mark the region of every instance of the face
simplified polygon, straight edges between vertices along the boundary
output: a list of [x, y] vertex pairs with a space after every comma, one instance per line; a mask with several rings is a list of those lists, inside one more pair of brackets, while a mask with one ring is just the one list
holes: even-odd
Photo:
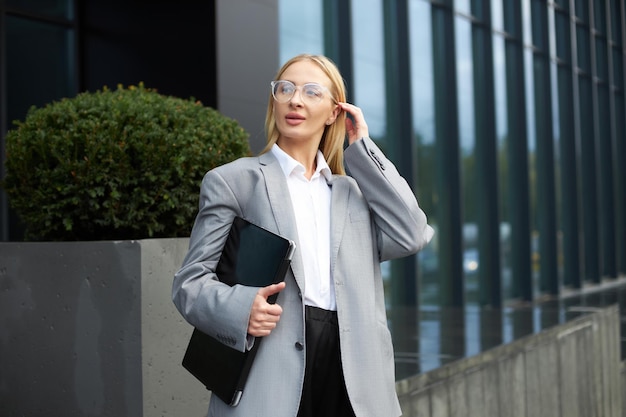
[[283, 72], [280, 79], [292, 82], [297, 88], [291, 100], [285, 103], [274, 102], [274, 115], [276, 122], [276, 126], [280, 134], [278, 140], [279, 145], [289, 143], [293, 144], [314, 142], [316, 147], [320, 141], [326, 125], [335, 121], [339, 108], [331, 98], [330, 93], [326, 93], [321, 101], [317, 103], [310, 103], [302, 99], [302, 85], [309, 83], [317, 83], [329, 89], [331, 88], [331, 81], [315, 63], [306, 60], [293, 63]]

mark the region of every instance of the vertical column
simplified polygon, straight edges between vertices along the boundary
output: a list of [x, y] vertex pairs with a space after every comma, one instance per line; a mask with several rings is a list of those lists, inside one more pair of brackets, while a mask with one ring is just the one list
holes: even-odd
[[479, 253], [479, 304], [483, 306], [499, 307], [502, 302], [501, 288], [500, 247], [498, 201], [498, 178], [496, 141], [494, 80], [493, 41], [491, 35], [491, 6], [489, 1], [481, 0], [473, 0], [473, 14], [484, 23], [472, 25], [472, 42], [474, 70], [474, 91], [476, 127], [476, 165], [477, 175], [476, 198], [479, 233], [478, 237]]
[[[6, 70], [6, 29], [4, 1], [0, 1], [0, 6], [0, 181], [4, 179], [5, 175], [5, 170], [4, 163], [6, 156], [5, 138], [8, 127], [7, 123]], [[9, 209], [7, 196], [4, 190], [0, 189], [0, 241], [9, 241]]]
[[354, 101], [354, 84], [352, 81], [354, 77], [353, 70], [352, 44], [351, 13], [350, 1], [346, 0], [341, 1], [331, 0], [323, 0], [323, 7], [324, 35], [324, 54], [335, 62], [347, 83], [347, 96], [349, 101]]
[[556, 36], [557, 74], [557, 83], [559, 115], [558, 120], [560, 135], [559, 141], [560, 161], [559, 165], [561, 190], [559, 213], [560, 213], [563, 251], [563, 284], [573, 288], [581, 288], [581, 260], [579, 230], [579, 199], [577, 169], [577, 148], [575, 127], [574, 88], [574, 74], [572, 58], [572, 36], [569, 11], [555, 10], [555, 31], [563, 36]]
[[522, 36], [522, 17], [521, 2], [503, 2], [504, 20], [505, 30], [512, 36], [505, 42], [506, 62], [507, 108], [507, 116], [509, 123], [509, 143], [508, 152], [509, 176], [508, 181], [511, 230], [511, 258], [513, 297], [529, 301], [533, 298], [530, 264], [529, 186], [528, 171], [528, 146], [526, 122], [526, 110], [524, 64]]
[[531, 9], [533, 40], [535, 50], [533, 55], [534, 81], [534, 101], [536, 144], [536, 184], [537, 188], [536, 209], [538, 223], [539, 237], [540, 271], [540, 292], [553, 295], [558, 294], [559, 288], [557, 265], [556, 218], [556, 200], [554, 156], [554, 148], [552, 104], [550, 73], [550, 58], [547, 10], [548, 6], [545, 1], [533, 0]]
[[585, 281], [594, 282], [600, 282], [599, 233], [598, 191], [597, 193], [598, 180], [596, 156], [597, 155], [594, 125], [595, 106], [593, 96], [593, 88], [591, 68], [591, 37], [589, 25], [589, 2], [578, 1], [574, 11], [576, 19], [572, 19], [575, 42], [572, 49], [575, 55], [576, 75], [575, 82], [576, 130], [580, 153], [581, 209], [583, 257], [583, 277]]
[[593, 14], [593, 24], [591, 54], [594, 94], [595, 129], [594, 130], [597, 153], [599, 223], [599, 235], [600, 277], [616, 277], [615, 238], [615, 210], [614, 187], [612, 156], [612, 145], [610, 101], [611, 97], [608, 60], [609, 52], [607, 34], [606, 0], [593, 2], [590, 10]]
[[[225, 0], [216, 0], [217, 84], [217, 96], [218, 110], [225, 115], [236, 119], [250, 134], [250, 142], [253, 152], [259, 151], [265, 145], [264, 123], [269, 93], [269, 83], [282, 63], [279, 63], [278, 0], [244, 0], [236, 2]], [[240, 12], [246, 10], [245, 14]]]
[[462, 263], [461, 188], [460, 183], [458, 113], [455, 49], [453, 5], [451, 0], [445, 0], [445, 5], [433, 4], [432, 8], [434, 88], [435, 94], [436, 180], [436, 192], [439, 198], [439, 263], [440, 305], [445, 306], [464, 306], [464, 292]]

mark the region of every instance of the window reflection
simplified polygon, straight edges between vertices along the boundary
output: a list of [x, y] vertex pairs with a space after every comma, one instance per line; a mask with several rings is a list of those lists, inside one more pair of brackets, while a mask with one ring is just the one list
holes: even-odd
[[281, 0], [279, 3], [279, 26], [280, 34], [279, 38], [280, 46], [280, 65], [292, 57], [301, 53], [323, 54], [324, 50], [323, 21], [323, 7], [322, 0], [311, 0], [304, 2], [298, 2]]
[[[428, 215], [429, 223], [437, 230], [438, 217], [436, 200], [437, 198], [434, 184], [435, 160], [434, 77], [432, 59], [432, 33], [430, 5], [422, 0], [412, 0], [409, 4], [409, 19], [410, 41], [413, 126], [415, 137], [417, 157], [418, 181], [416, 192], [421, 206]], [[418, 253], [418, 263], [420, 284], [419, 297], [419, 305], [438, 305], [439, 284], [437, 277], [439, 267], [438, 262], [438, 236], [436, 232], [432, 242]]]
[[476, 201], [476, 153], [474, 99], [474, 69], [472, 55], [472, 29], [471, 24], [466, 18], [457, 18], [455, 23], [456, 37], [456, 52], [459, 125], [462, 194], [463, 210], [462, 216], [463, 220], [462, 236], [463, 240], [463, 270], [467, 303], [477, 303], [479, 290], [479, 257], [478, 242], [479, 234]]
[[[362, 110], [367, 121], [370, 134], [375, 141], [384, 142], [386, 129], [386, 118], [384, 42], [382, 0], [360, 0], [358, 6], [352, 8], [352, 12], [354, 75], [354, 88], [355, 96], [353, 100]], [[363, 22], [367, 22], [365, 31]]]
[[40, 16], [52, 17], [53, 18], [74, 19], [74, 0], [5, 0], [6, 7], [21, 11], [27, 13], [34, 13]]
[[502, 286], [503, 295], [513, 293], [512, 286], [511, 234], [511, 214], [508, 206], [510, 200], [508, 182], [509, 175], [508, 152], [509, 133], [508, 128], [509, 124], [507, 112], [507, 101], [505, 40], [503, 36], [496, 35], [493, 39], [494, 84], [497, 155], [498, 185], [500, 225], [499, 229], [500, 239], [500, 258]]
[[[6, 30], [7, 78], [11, 80], [7, 87], [7, 113], [8, 120], [22, 119], [31, 105], [39, 106], [62, 97], [75, 95], [76, 91], [74, 75], [74, 35], [72, 29], [11, 16], [6, 16]], [[40, 70], [45, 67], [45, 71]]]

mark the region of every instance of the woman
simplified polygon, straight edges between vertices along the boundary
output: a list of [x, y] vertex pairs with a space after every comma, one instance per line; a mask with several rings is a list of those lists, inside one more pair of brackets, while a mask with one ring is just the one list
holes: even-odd
[[[410, 188], [391, 163], [369, 138], [367, 125], [359, 108], [346, 102], [345, 86], [335, 65], [324, 56], [298, 55], [284, 64], [272, 84], [266, 119], [267, 145], [258, 157], [244, 158], [209, 171], [202, 182], [199, 212], [191, 235], [189, 252], [173, 283], [173, 301], [187, 321], [209, 335], [225, 335], [235, 342], [234, 348], [244, 352], [253, 337], [263, 337], [240, 404], [231, 408], [214, 396], [210, 401], [209, 416], [279, 417], [338, 416], [396, 416], [401, 414], [395, 390], [393, 349], [387, 325], [380, 262], [414, 254], [429, 241], [433, 233]], [[217, 280], [215, 268], [234, 216], [239, 216], [296, 242], [296, 251], [284, 283], [262, 288], [237, 286], [229, 287]], [[267, 297], [279, 292], [277, 304], [267, 304]], [[349, 144], [344, 153], [343, 147], [346, 136]]]

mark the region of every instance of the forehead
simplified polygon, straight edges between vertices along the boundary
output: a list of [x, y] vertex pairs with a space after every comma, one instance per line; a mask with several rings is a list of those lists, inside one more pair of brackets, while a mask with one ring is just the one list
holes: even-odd
[[331, 84], [331, 80], [317, 64], [307, 60], [302, 60], [289, 65], [282, 74], [280, 78], [291, 81], [298, 85], [301, 84], [313, 82], [328, 86]]

